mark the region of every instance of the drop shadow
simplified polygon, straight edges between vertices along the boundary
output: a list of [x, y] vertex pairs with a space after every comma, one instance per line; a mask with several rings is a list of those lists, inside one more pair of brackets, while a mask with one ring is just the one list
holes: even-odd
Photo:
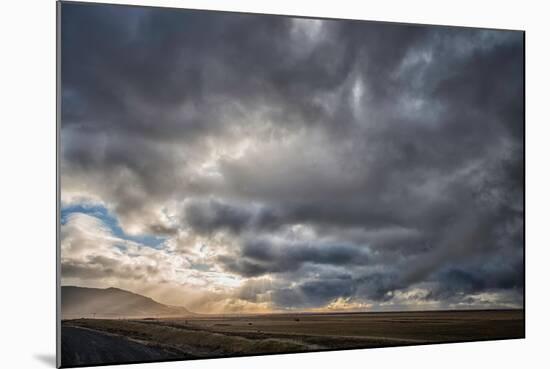
[[57, 367], [56, 358], [55, 354], [34, 354], [33, 357], [38, 361], [51, 367]]

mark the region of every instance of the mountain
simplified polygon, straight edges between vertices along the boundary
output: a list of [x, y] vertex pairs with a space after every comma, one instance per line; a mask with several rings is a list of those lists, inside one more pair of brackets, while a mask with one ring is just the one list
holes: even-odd
[[194, 315], [183, 307], [165, 305], [155, 301], [153, 299], [131, 292], [113, 287], [104, 289], [76, 287], [74, 286], [61, 286], [61, 310], [63, 319], [86, 318], [135, 318], [176, 317]]

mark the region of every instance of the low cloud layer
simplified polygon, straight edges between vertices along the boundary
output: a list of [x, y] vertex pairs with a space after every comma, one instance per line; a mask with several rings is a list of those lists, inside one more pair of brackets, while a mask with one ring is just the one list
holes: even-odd
[[[523, 147], [523, 34], [519, 32], [348, 21], [303, 19], [275, 16], [83, 4], [62, 4], [62, 73], [61, 196], [65, 216], [62, 228], [62, 279], [65, 284], [129, 288], [167, 302], [184, 304], [192, 310], [217, 312], [274, 311], [293, 309], [401, 309], [475, 307], [521, 307], [523, 303], [524, 158]], [[102, 208], [98, 214], [84, 209]]]

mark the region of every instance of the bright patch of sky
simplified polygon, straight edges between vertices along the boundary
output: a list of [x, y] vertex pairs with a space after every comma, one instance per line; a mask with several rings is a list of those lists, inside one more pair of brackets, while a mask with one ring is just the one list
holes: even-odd
[[122, 239], [136, 242], [146, 246], [158, 249], [161, 248], [166, 240], [166, 237], [161, 237], [150, 234], [128, 235], [121, 227], [117, 217], [104, 206], [95, 204], [83, 204], [75, 204], [63, 207], [61, 210], [61, 223], [62, 225], [66, 224], [68, 218], [71, 214], [78, 213], [87, 214], [101, 220], [104, 225], [109, 228], [113, 235]]

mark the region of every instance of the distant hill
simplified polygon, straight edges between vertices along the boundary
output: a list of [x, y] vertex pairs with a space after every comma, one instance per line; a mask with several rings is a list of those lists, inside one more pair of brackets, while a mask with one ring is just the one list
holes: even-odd
[[86, 318], [144, 318], [188, 316], [194, 314], [183, 307], [165, 305], [157, 302], [150, 298], [124, 290], [116, 288], [96, 289], [98, 288], [87, 288], [71, 286], [61, 286], [61, 310], [63, 319]]

